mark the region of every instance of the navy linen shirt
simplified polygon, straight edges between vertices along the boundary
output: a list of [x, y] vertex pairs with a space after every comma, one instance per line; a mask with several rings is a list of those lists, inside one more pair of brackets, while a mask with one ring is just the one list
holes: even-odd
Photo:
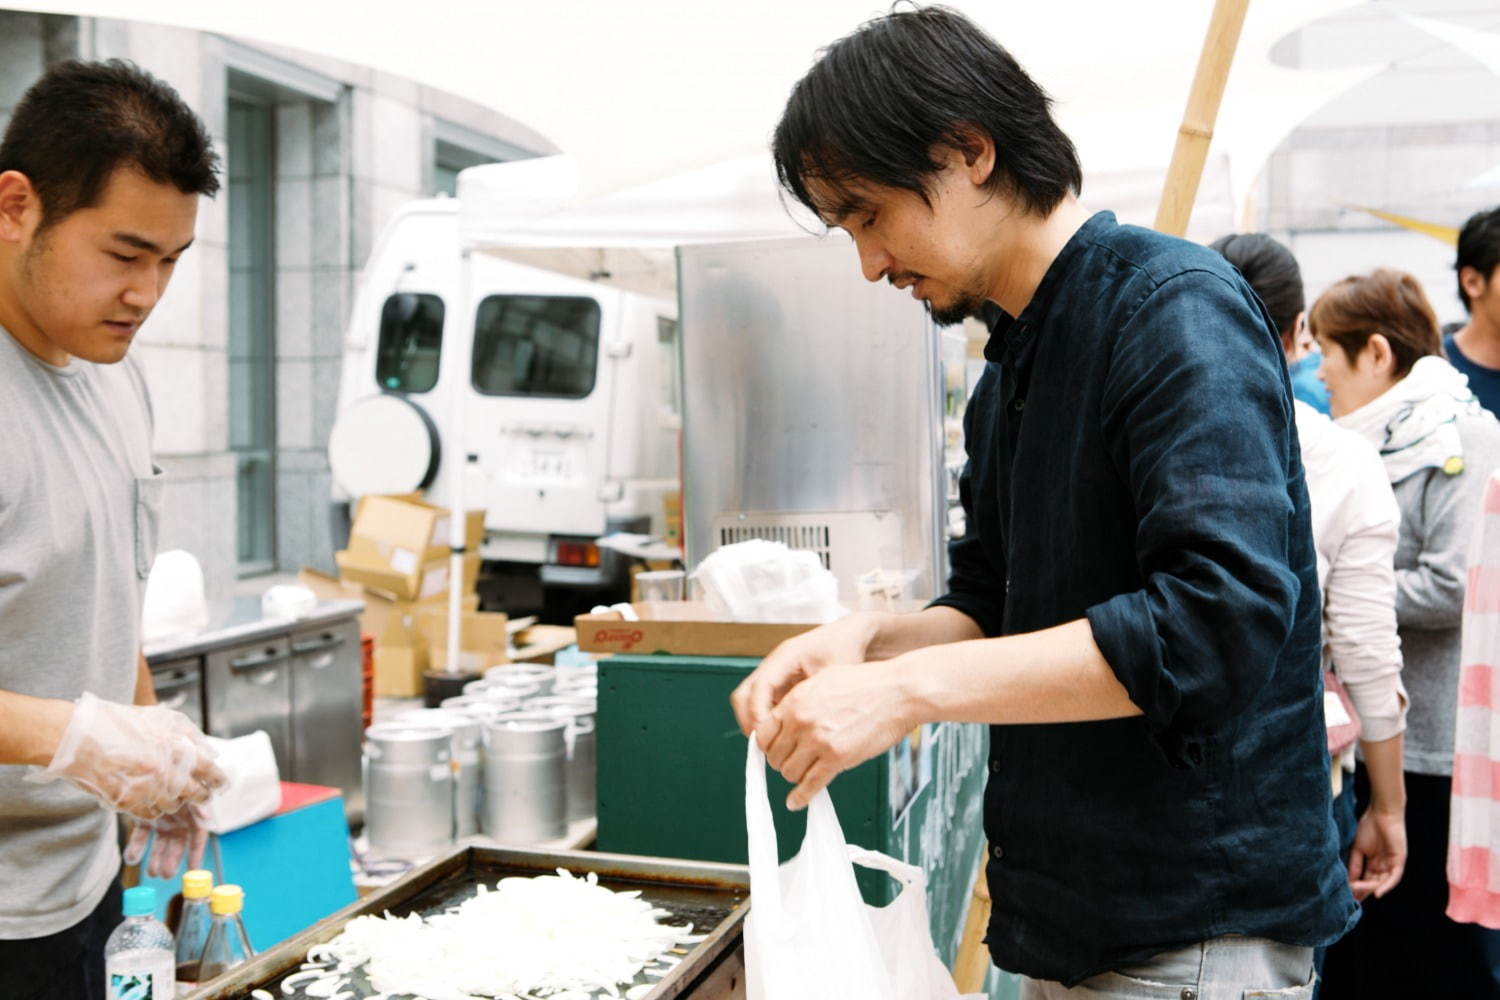
[[1019, 318], [997, 313], [985, 354], [989, 362], [964, 416], [969, 460], [960, 484], [969, 533], [952, 544], [950, 592], [936, 602], [971, 616], [988, 637], [1030, 632], [1087, 617], [1100, 650], [1144, 717], [1087, 723], [994, 726], [984, 808], [993, 912], [987, 943], [999, 968], [1068, 984], [1169, 949], [1232, 933], [1306, 946], [1331, 943], [1358, 919], [1335, 843], [1322, 703], [1320, 601], [1306, 490], [1286, 369], [1274, 324], [1233, 267], [1206, 248], [1116, 222], [1111, 212], [1090, 219], [1063, 249]]

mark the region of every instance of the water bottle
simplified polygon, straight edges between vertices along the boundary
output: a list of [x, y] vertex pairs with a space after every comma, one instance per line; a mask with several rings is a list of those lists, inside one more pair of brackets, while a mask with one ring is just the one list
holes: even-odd
[[210, 894], [212, 887], [212, 875], [209, 871], [197, 869], [188, 871], [183, 876], [182, 891], [183, 903], [174, 934], [176, 945], [176, 987], [178, 997], [194, 991], [199, 983], [199, 966], [211, 925]]
[[205, 983], [246, 961], [254, 955], [242, 922], [243, 892], [239, 885], [225, 884], [213, 889], [210, 896], [210, 906], [212, 921], [199, 966], [199, 983]]
[[154, 917], [156, 894], [152, 887], [133, 887], [123, 893], [124, 920], [109, 937], [104, 951], [108, 1000], [169, 1000], [175, 996], [175, 966], [173, 938], [168, 928]]

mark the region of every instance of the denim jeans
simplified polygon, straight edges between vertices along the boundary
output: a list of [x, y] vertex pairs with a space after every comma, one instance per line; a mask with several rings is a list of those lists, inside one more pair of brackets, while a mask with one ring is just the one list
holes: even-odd
[[1225, 936], [1155, 956], [1147, 961], [1091, 977], [1069, 990], [1059, 983], [1022, 978], [1021, 1000], [1220, 1000], [1309, 1000], [1313, 990], [1312, 949], [1243, 936]]

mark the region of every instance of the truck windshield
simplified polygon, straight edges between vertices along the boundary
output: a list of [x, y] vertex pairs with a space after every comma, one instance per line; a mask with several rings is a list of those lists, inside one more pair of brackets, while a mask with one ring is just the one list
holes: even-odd
[[495, 295], [484, 298], [477, 309], [472, 372], [472, 386], [484, 395], [577, 398], [589, 396], [595, 384], [601, 309], [594, 299], [582, 297]]
[[382, 309], [377, 354], [376, 381], [383, 390], [407, 393], [426, 393], [437, 384], [445, 308], [442, 299], [435, 295], [422, 293], [396, 293], [387, 298]]

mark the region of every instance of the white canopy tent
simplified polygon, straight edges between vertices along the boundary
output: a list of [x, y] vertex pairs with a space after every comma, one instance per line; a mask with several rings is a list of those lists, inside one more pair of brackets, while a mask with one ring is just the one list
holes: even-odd
[[[869, 0], [769, 0], [740, 4], [669, 0], [622, 4], [559, 0], [546, 4], [433, 0], [416, 7], [331, 0], [262, 0], [255, 4], [205, 4], [192, 0], [9, 0], [19, 9], [154, 21], [296, 48], [402, 75], [493, 107], [536, 129], [578, 160], [577, 196], [585, 198], [762, 152], [788, 92], [822, 47], [887, 7]], [[1055, 98], [1061, 122], [1078, 145], [1088, 174], [1165, 170], [1212, 7], [1212, 0], [1057, 0], [1048, 4], [953, 2], [1000, 40]], [[1364, 68], [1296, 72], [1273, 63], [1270, 46], [1298, 27], [1351, 5], [1350, 0], [1252, 0], [1219, 122], [1216, 150], [1229, 156], [1237, 202], [1274, 144], [1308, 113], [1371, 72]]]
[[[1500, 77], [1500, 33], [1485, 32], [1452, 24], [1431, 18], [1402, 14], [1401, 20], [1441, 41], [1453, 46], [1484, 66], [1493, 74]], [[1469, 180], [1465, 187], [1479, 187], [1500, 186], [1500, 163]]]
[[582, 195], [578, 157], [564, 155], [470, 168], [459, 176], [459, 227], [463, 244], [525, 263], [662, 297], [673, 297], [675, 280], [671, 249], [682, 244], [804, 235], [822, 229], [815, 217], [778, 192], [768, 154], [761, 153], [588, 198]]

